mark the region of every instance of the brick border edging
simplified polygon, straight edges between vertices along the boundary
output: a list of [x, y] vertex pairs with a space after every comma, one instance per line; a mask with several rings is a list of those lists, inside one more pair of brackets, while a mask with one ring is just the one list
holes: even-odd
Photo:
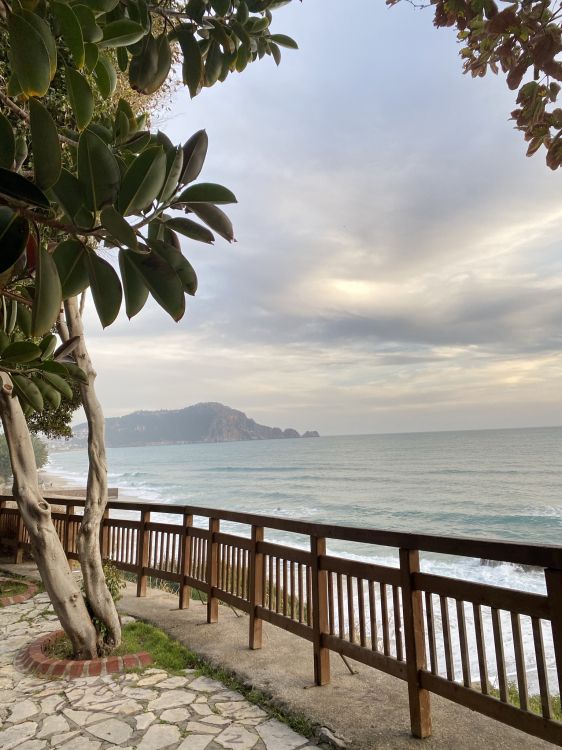
[[38, 586], [30, 581], [6, 577], [0, 577], [0, 582], [5, 581], [28, 584], [25, 592], [11, 596], [0, 597], [0, 606], [4, 607], [25, 602], [36, 594], [38, 590]]
[[14, 665], [16, 669], [23, 672], [30, 671], [49, 677], [64, 677], [69, 679], [92, 676], [104, 676], [108, 674], [123, 672], [127, 669], [144, 667], [152, 663], [152, 656], [145, 651], [123, 656], [112, 656], [87, 660], [56, 659], [46, 655], [45, 650], [52, 643], [64, 635], [64, 630], [57, 630], [49, 633], [32, 642], [19, 651], [15, 659]]

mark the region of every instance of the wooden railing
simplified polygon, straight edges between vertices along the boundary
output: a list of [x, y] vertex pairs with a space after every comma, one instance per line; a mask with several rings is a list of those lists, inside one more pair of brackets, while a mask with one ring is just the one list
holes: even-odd
[[[562, 746], [562, 725], [559, 721], [562, 674], [562, 547], [424, 535], [329, 525], [208, 508], [110, 501], [100, 540], [103, 556], [113, 561], [116, 567], [137, 577], [137, 596], [145, 596], [148, 577], [173, 582], [178, 586], [179, 608], [189, 607], [192, 588], [207, 595], [207, 622], [218, 621], [220, 601], [249, 613], [249, 644], [251, 649], [261, 649], [263, 620], [312, 642], [315, 683], [322, 685], [330, 681], [330, 652], [335, 652], [407, 681], [412, 734], [424, 738], [431, 733], [430, 692], [551, 742]], [[546, 594], [538, 594], [420, 572], [420, 551], [534, 566], [544, 569]], [[82, 499], [55, 497], [46, 499], [57, 508], [52, 517], [69, 559], [77, 559], [76, 542], [82, 516], [74, 511], [84, 505]], [[336, 540], [395, 548], [399, 564], [396, 568], [328, 555], [326, 545]], [[5, 495], [0, 498], [0, 537], [5, 545], [11, 538], [16, 562], [30, 545], [18, 511]], [[268, 529], [300, 535], [301, 546], [288, 546], [266, 540]], [[243, 524], [245, 534], [226, 533], [220, 522]], [[507, 678], [508, 649], [512, 656], [514, 680]], [[165, 514], [176, 521], [163, 523], [153, 520], [155, 514]], [[538, 687], [536, 696], [527, 688], [530, 676]], [[555, 663], [548, 669], [546, 643]], [[113, 517], [120, 511], [128, 511], [128, 517]], [[204, 527], [193, 523], [203, 518]], [[525, 634], [532, 647], [525, 647]]]

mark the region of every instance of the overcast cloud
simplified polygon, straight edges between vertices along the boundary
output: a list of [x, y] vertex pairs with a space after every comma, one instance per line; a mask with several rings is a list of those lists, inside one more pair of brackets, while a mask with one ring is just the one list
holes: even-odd
[[88, 312], [89, 345], [99, 372], [99, 389], [108, 416], [140, 409], [177, 408], [199, 401], [222, 401], [265, 423], [332, 434], [562, 424], [562, 174], [549, 172], [541, 155], [526, 160], [523, 140], [507, 119], [514, 102], [502, 79], [473, 80], [463, 76], [453, 31], [432, 28], [431, 11], [417, 12], [407, 4], [388, 10], [381, 0], [358, 0], [346, 19], [340, 0], [306, 0], [278, 11], [273, 28], [297, 38], [300, 51], [285, 51], [280, 69], [267, 59], [191, 101], [181, 89], [157, 122], [178, 143], [203, 126], [209, 131], [210, 151], [202, 179], [229, 185], [240, 201], [230, 212], [239, 242], [230, 246], [220, 240], [212, 247], [185, 242], [184, 251], [198, 271], [201, 289], [178, 326], [152, 304], [129, 324], [124, 315], [103, 334], [92, 310]]

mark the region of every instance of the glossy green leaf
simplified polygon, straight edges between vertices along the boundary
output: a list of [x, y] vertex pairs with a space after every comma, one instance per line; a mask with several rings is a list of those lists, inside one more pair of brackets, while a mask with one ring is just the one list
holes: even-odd
[[119, 68], [121, 72], [126, 72], [129, 64], [128, 59], [128, 53], [125, 47], [119, 47], [116, 52], [117, 60]]
[[84, 192], [87, 207], [93, 210], [98, 210], [106, 205], [114, 203], [119, 189], [120, 179], [120, 172], [118, 164], [112, 152], [99, 136], [87, 129], [81, 134], [78, 147], [78, 178]]
[[210, 46], [205, 63], [204, 69], [205, 73], [205, 85], [209, 87], [213, 86], [218, 80], [221, 74], [223, 63], [223, 56], [219, 44], [215, 41], [213, 41]]
[[39, 35], [44, 43], [49, 58], [50, 74], [50, 80], [52, 80], [57, 70], [57, 49], [55, 39], [52, 33], [49, 25], [46, 20], [37, 14], [28, 10], [24, 9], [18, 12], [26, 22], [30, 24]]
[[14, 266], [25, 250], [29, 234], [29, 223], [26, 219], [6, 206], [0, 206], [0, 273], [3, 273]]
[[0, 168], [0, 193], [28, 204], [44, 208], [49, 208], [49, 200], [41, 190], [31, 182], [22, 176], [10, 170]]
[[224, 204], [237, 203], [237, 199], [231, 191], [220, 185], [212, 183], [198, 183], [187, 188], [182, 192], [178, 199], [178, 203], [201, 203]]
[[75, 223], [79, 227], [85, 229], [91, 229], [94, 225], [94, 217], [93, 213], [85, 208], [85, 193], [78, 179], [71, 173], [67, 170], [63, 168], [58, 181], [51, 190], [57, 202], [71, 222]]
[[234, 239], [234, 232], [232, 223], [227, 215], [223, 211], [213, 204], [197, 203], [192, 204], [188, 204], [188, 208], [194, 213], [206, 224], [218, 234], [231, 243]]
[[210, 0], [211, 6], [217, 15], [222, 16], [226, 16], [230, 8], [231, 4], [231, 0]]
[[12, 374], [12, 381], [17, 395], [21, 399], [29, 404], [35, 411], [42, 411], [44, 407], [43, 397], [38, 387], [26, 376], [18, 374]]
[[[62, 375], [50, 371], [45, 368], [41, 375], [67, 399], [72, 399], [73, 393], [71, 388]], [[66, 371], [64, 368], [64, 373], [66, 376]], [[57, 363], [49, 363], [53, 365]]]
[[166, 80], [170, 70], [172, 61], [170, 45], [166, 34], [162, 34], [156, 39], [150, 34], [145, 37], [142, 51], [133, 57], [129, 66], [129, 81], [133, 89], [147, 95], [151, 94], [158, 90]]
[[119, 212], [112, 206], [106, 206], [101, 213], [101, 224], [109, 231], [111, 238], [124, 245], [133, 249], [137, 247], [137, 238], [135, 232]]
[[71, 297], [76, 296], [86, 289], [89, 284], [88, 270], [86, 266], [86, 257], [89, 251], [80, 241], [73, 239], [67, 239], [58, 244], [53, 254], [57, 268], [61, 284], [62, 294], [63, 299], [67, 299]]
[[156, 253], [152, 252], [148, 255], [129, 254], [128, 259], [138, 272], [154, 298], [161, 307], [176, 321], [181, 319], [185, 311], [185, 300], [182, 282], [174, 269]]
[[100, 54], [99, 58], [94, 70], [94, 77], [99, 90], [102, 97], [105, 99], [109, 98], [115, 91], [117, 84], [117, 75], [114, 66], [105, 54]]
[[214, 242], [214, 235], [205, 227], [187, 218], [174, 218], [165, 223], [167, 227], [185, 236], [198, 241], [210, 244]]
[[31, 136], [33, 149], [35, 182], [39, 188], [45, 190], [55, 185], [60, 176], [62, 165], [62, 156], [57, 126], [49, 112], [38, 99], [32, 98], [29, 103]]
[[33, 361], [40, 358], [41, 354], [40, 348], [32, 342], [26, 341], [16, 341], [7, 346], [2, 353], [2, 360], [18, 363], [25, 363]]
[[36, 261], [35, 284], [35, 293], [32, 311], [32, 335], [37, 336], [42, 336], [51, 330], [59, 314], [62, 300], [62, 293], [61, 284], [56, 265], [52, 255], [41, 245], [37, 250]]
[[118, 275], [110, 264], [93, 252], [87, 252], [86, 262], [92, 295], [99, 318], [104, 328], [111, 324], [117, 316], [121, 305], [122, 297], [122, 290]]
[[31, 336], [31, 312], [30, 308], [23, 304], [18, 303], [16, 321], [18, 327], [26, 338]]
[[26, 138], [22, 135], [17, 135], [15, 141], [15, 169], [18, 170], [20, 169], [27, 158], [28, 154], [28, 148]]
[[125, 217], [148, 207], [161, 191], [166, 177], [166, 156], [163, 149], [159, 146], [155, 146], [146, 149], [132, 162], [124, 177], [118, 198], [119, 210]]
[[151, 249], [155, 252], [175, 270], [179, 277], [184, 291], [192, 296], [196, 294], [198, 282], [195, 271], [189, 262], [184, 256], [179, 248], [164, 241], [154, 241], [150, 243]]
[[[50, 358], [53, 354], [56, 348], [57, 344], [57, 337], [53, 334], [47, 334], [39, 343], [39, 347], [42, 353], [40, 358], [43, 360]], [[19, 324], [19, 318], [18, 321]]]
[[119, 255], [119, 263], [124, 293], [126, 313], [129, 319], [137, 315], [144, 306], [148, 298], [149, 291], [141, 275], [133, 263], [130, 259], [131, 253], [125, 250], [120, 250]]
[[182, 76], [184, 84], [188, 86], [191, 98], [195, 97], [200, 90], [201, 82], [203, 75], [203, 62], [201, 51], [190, 26], [179, 25], [172, 33], [169, 37], [177, 40], [179, 42], [183, 57], [182, 66]]
[[94, 98], [89, 84], [86, 79], [82, 74], [67, 65], [65, 71], [67, 89], [71, 105], [75, 118], [78, 130], [83, 131], [87, 126], [92, 118], [94, 110]]
[[269, 49], [274, 60], [277, 66], [279, 66], [281, 62], [281, 52], [278, 45], [272, 42], [269, 42]]
[[58, 409], [61, 403], [61, 395], [59, 391], [54, 388], [41, 377], [34, 378], [34, 383], [40, 391], [44, 401], [44, 403], [54, 409]]
[[183, 169], [180, 181], [184, 185], [194, 181], [199, 175], [203, 167], [208, 148], [208, 137], [205, 130], [200, 130], [193, 134], [186, 142], [183, 147]]
[[298, 45], [296, 41], [290, 37], [286, 35], [282, 34], [272, 34], [267, 38], [282, 47], [293, 49], [298, 49]]
[[159, 197], [160, 201], [165, 202], [176, 192], [183, 169], [183, 150], [180, 146], [166, 152], [166, 178]]
[[88, 73], [92, 73], [97, 65], [100, 53], [96, 44], [89, 42], [85, 42], [84, 45], [85, 55], [84, 68]]
[[12, 169], [14, 163], [16, 152], [16, 144], [14, 132], [11, 124], [7, 118], [0, 112], [0, 167], [8, 169]]
[[87, 373], [81, 368], [77, 365], [73, 363], [69, 362], [65, 362], [64, 365], [69, 375], [72, 379], [84, 384], [88, 384], [89, 382]]
[[52, 6], [56, 17], [59, 23], [63, 38], [67, 46], [72, 54], [75, 66], [80, 69], [84, 66], [85, 58], [84, 40], [80, 23], [71, 6], [56, 1]]
[[98, 45], [101, 48], [112, 48], [131, 45], [143, 38], [145, 34], [145, 29], [136, 22], [124, 18], [119, 20], [113, 21], [106, 25], [103, 30], [103, 36]]
[[100, 26], [97, 24], [95, 15], [91, 9], [85, 5], [80, 4], [78, 5], [73, 5], [73, 10], [79, 21], [82, 30], [83, 38], [85, 43], [97, 43], [103, 38], [103, 32]]
[[49, 53], [41, 35], [32, 25], [19, 14], [10, 13], [7, 19], [12, 67], [22, 91], [28, 96], [44, 96], [49, 88], [51, 77], [51, 69]]
[[84, 0], [85, 4], [92, 9], [95, 13], [108, 13], [112, 11], [119, 4], [119, 0]]

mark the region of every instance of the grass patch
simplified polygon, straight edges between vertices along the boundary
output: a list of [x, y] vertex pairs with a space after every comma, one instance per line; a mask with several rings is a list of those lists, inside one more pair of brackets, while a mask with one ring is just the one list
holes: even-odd
[[179, 642], [172, 639], [161, 630], [141, 621], [137, 621], [126, 625], [122, 628], [122, 642], [120, 647], [112, 653], [120, 656], [141, 651], [146, 651], [150, 653], [153, 659], [153, 666], [172, 672], [179, 672], [185, 669], [194, 667], [194, 655]]
[[15, 580], [2, 580], [0, 583], [0, 597], [14, 596], [26, 592], [28, 587], [27, 583], [22, 582]]
[[[518, 688], [516, 682], [508, 682], [508, 702], [518, 708], [520, 708], [520, 701]], [[562, 721], [562, 712], [561, 699], [559, 695], [553, 695], [551, 699], [552, 719], [558, 721]], [[538, 715], [542, 715], [542, 705], [540, 695], [534, 694], [528, 696], [528, 710]], [[489, 694], [496, 698], [500, 699], [500, 693], [498, 688], [489, 688]]]

